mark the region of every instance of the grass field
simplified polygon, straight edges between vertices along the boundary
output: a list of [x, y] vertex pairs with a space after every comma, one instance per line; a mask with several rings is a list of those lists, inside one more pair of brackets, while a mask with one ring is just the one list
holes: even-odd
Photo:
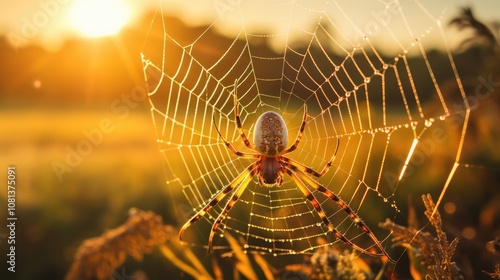
[[[36, 279], [38, 275], [46, 275], [53, 279], [59, 279], [63, 277], [72, 261], [76, 249], [84, 239], [101, 234], [105, 230], [116, 226], [126, 220], [128, 208], [135, 207], [160, 213], [168, 220], [163, 169], [155, 139], [153, 126], [147, 112], [135, 112], [122, 119], [105, 110], [92, 112], [63, 110], [4, 110], [0, 115], [0, 150], [3, 173], [2, 178], [6, 177], [6, 169], [8, 165], [15, 165], [17, 173], [16, 214], [18, 221], [16, 231], [17, 247], [16, 251], [18, 266], [30, 264], [30, 269], [20, 269], [17, 273], [19, 279]], [[77, 150], [82, 141], [90, 142], [82, 131], [90, 131], [99, 128], [99, 123], [104, 119], [110, 120], [115, 129], [109, 133], [102, 133], [102, 140], [96, 145], [91, 145], [90, 151], [83, 154], [79, 163], [71, 162], [71, 166], [67, 164], [68, 150]], [[53, 167], [55, 161], [70, 167], [71, 172], [63, 172], [59, 179]], [[4, 206], [7, 193], [1, 191], [0, 198]], [[30, 252], [45, 252], [43, 258]], [[6, 211], [2, 209], [0, 216], [4, 217]], [[4, 264], [5, 253], [1, 257]]]

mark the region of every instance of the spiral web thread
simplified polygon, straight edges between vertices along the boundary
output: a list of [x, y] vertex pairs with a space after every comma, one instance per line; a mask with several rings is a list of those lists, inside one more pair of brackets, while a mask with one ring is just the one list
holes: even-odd
[[[455, 131], [457, 140], [452, 145], [454, 156], [443, 177], [441, 196], [445, 193], [458, 166], [468, 122], [469, 108], [464, 90], [439, 17], [429, 12], [419, 0], [401, 5], [396, 2], [379, 2], [378, 11], [391, 17], [379, 22], [379, 33], [371, 37], [350, 15], [351, 11], [335, 1], [321, 3], [305, 1], [244, 1], [226, 5], [207, 27], [193, 27], [189, 33], [179, 32], [173, 21], [166, 18], [169, 2], [162, 2], [151, 24], [162, 30], [159, 34], [150, 34], [146, 43], [157, 47], [156, 51], [143, 51], [144, 72], [149, 89], [151, 111], [165, 165], [169, 198], [182, 225], [244, 170], [253, 160], [239, 158], [228, 150], [218, 135], [213, 124], [214, 119], [223, 136], [240, 151], [250, 152], [239, 136], [234, 116], [233, 95], [237, 79], [239, 108], [244, 131], [252, 142], [253, 125], [260, 114], [271, 109], [282, 115], [288, 127], [290, 145], [298, 131], [305, 104], [308, 114], [306, 128], [299, 147], [287, 156], [319, 171], [332, 157], [340, 139], [338, 152], [328, 173], [318, 181], [341, 197], [368, 225], [385, 246], [390, 233], [377, 228], [377, 223], [398, 214], [394, 193], [411, 182], [409, 167], [424, 139], [432, 141], [432, 127], [444, 123], [456, 113], [453, 108], [465, 110], [464, 120]], [[265, 188], [254, 177], [217, 231], [213, 244], [216, 251], [229, 249], [222, 233], [227, 232], [239, 237], [245, 249], [278, 255], [310, 252], [322, 244], [317, 238], [324, 238], [330, 243], [336, 242], [312, 206], [289, 177], [285, 175], [283, 187]], [[375, 248], [374, 242], [360, 230], [340, 207], [320, 193], [310, 188], [334, 226], [344, 235], [362, 248]], [[201, 219], [186, 231], [185, 239], [188, 243], [206, 245], [210, 229], [231, 196], [231, 192]], [[431, 59], [432, 47], [427, 45], [427, 38], [433, 34], [446, 54], [438, 62]], [[384, 44], [397, 48], [388, 55], [381, 54], [373, 39], [383, 33], [387, 39]], [[418, 14], [418, 25], [404, 15], [409, 12]], [[407, 36], [398, 36], [396, 29], [403, 27]], [[272, 26], [264, 31], [254, 26]], [[271, 52], [263, 43], [270, 43], [273, 47]], [[352, 33], [357, 34], [357, 40], [350, 39]], [[344, 28], [337, 27], [338, 22], [344, 22]]]

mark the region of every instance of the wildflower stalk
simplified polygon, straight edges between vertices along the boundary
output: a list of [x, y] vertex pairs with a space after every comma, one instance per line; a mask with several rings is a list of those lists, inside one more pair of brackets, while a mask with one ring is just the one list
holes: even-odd
[[123, 263], [127, 255], [130, 255], [138, 261], [142, 260], [144, 254], [151, 252], [153, 248], [164, 243], [172, 236], [172, 227], [164, 226], [161, 217], [150, 211], [146, 212], [133, 209], [130, 212], [130, 216], [126, 223], [115, 229], [110, 230], [98, 237], [85, 240], [76, 252], [72, 266], [66, 276], [66, 280], [81, 279], [111, 279], [114, 270]]

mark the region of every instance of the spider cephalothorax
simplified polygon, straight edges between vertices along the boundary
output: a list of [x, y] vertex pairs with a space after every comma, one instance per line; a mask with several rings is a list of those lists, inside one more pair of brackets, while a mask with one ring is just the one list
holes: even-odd
[[[178, 233], [182, 241], [183, 232], [191, 225], [200, 219], [214, 206], [228, 194], [234, 192], [223, 210], [218, 216], [212, 227], [208, 242], [208, 250], [211, 251], [214, 234], [234, 204], [239, 198], [255, 174], [258, 178], [261, 186], [268, 187], [282, 186], [283, 174], [288, 174], [303, 194], [311, 203], [328, 230], [343, 242], [359, 251], [372, 256], [386, 256], [390, 261], [394, 262], [389, 256], [380, 242], [368, 227], [354, 211], [339, 197], [334, 193], [309, 176], [322, 177], [328, 171], [337, 152], [339, 142], [331, 160], [325, 166], [320, 173], [284, 155], [295, 150], [300, 142], [305, 128], [307, 117], [307, 111], [304, 107], [303, 120], [294, 143], [287, 150], [288, 134], [286, 124], [281, 116], [275, 112], [268, 111], [262, 114], [256, 122], [254, 130], [254, 147], [244, 133], [239, 115], [237, 95], [237, 85], [235, 81], [234, 100], [236, 124], [241, 137], [246, 147], [258, 153], [245, 153], [237, 150], [228, 142], [223, 137], [214, 121], [214, 125], [220, 137], [224, 142], [227, 148], [237, 156], [247, 158], [258, 159], [249, 166], [215, 196], [193, 217], [185, 223]], [[312, 187], [338, 204], [347, 214], [354, 224], [363, 230], [373, 241], [379, 249], [381, 253], [372, 253], [356, 245], [336, 229], [330, 221], [312, 192], [308, 189], [307, 185]]]

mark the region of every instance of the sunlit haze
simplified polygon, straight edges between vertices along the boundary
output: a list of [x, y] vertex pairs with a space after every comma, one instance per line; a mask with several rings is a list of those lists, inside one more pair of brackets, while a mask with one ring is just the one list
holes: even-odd
[[116, 0], [108, 0], [104, 1], [94, 0], [78, 0], [70, 7], [69, 16], [70, 24], [78, 32], [86, 36], [93, 37], [97, 37], [116, 34], [126, 24], [129, 17], [129, 11], [127, 6], [122, 1]]
[[[54, 49], [61, 45], [65, 40], [76, 35], [87, 37], [99, 37], [116, 34], [126, 25], [132, 26], [139, 19], [149, 12], [154, 12], [158, 7], [160, 1], [156, 0], [134, 1], [122, 0], [71, 0], [26, 0], [18, 2], [14, 5], [6, 0], [0, 1], [0, 34], [6, 35], [11, 43], [17, 47], [30, 43], [41, 44], [46, 47]], [[234, 23], [241, 14], [233, 4], [229, 5], [224, 1], [209, 1], [188, 0], [184, 1], [162, 1], [167, 15], [177, 16], [190, 26], [209, 24], [223, 11], [225, 16], [220, 19], [228, 24], [220, 32], [225, 33], [232, 32]], [[343, 1], [333, 1], [324, 9], [328, 12], [345, 34], [354, 36], [355, 31], [350, 31], [355, 25], [358, 31], [366, 31], [367, 26], [375, 20], [380, 10], [380, 2], [384, 2], [388, 5], [393, 1], [365, 1], [362, 10], [358, 10], [359, 4]], [[470, 6], [485, 20], [494, 19], [500, 6], [500, 1], [447, 0], [449, 1], [421, 1], [428, 11], [437, 18], [441, 18], [444, 23], [459, 11], [460, 7]], [[406, 12], [408, 22], [412, 23], [416, 34], [430, 25], [419, 13]], [[396, 36], [408, 34], [408, 30], [404, 29], [404, 25], [394, 20], [392, 29]], [[288, 28], [275, 21], [270, 32], [279, 32]], [[307, 26], [309, 18], [303, 18], [299, 16], [294, 19], [294, 24]], [[251, 11], [249, 12], [279, 14], [279, 10], [271, 10], [265, 11]], [[405, 2], [401, 2], [402, 9], [406, 11], [417, 8], [412, 6], [408, 7]], [[247, 22], [246, 29], [261, 28], [263, 26], [253, 26], [251, 22]], [[389, 34], [380, 34], [379, 38], [373, 38], [383, 42]], [[343, 17], [342, 13], [349, 13], [349, 21]], [[319, 1], [311, 1], [311, 6], [318, 2]], [[452, 33], [450, 37], [457, 37]]]

